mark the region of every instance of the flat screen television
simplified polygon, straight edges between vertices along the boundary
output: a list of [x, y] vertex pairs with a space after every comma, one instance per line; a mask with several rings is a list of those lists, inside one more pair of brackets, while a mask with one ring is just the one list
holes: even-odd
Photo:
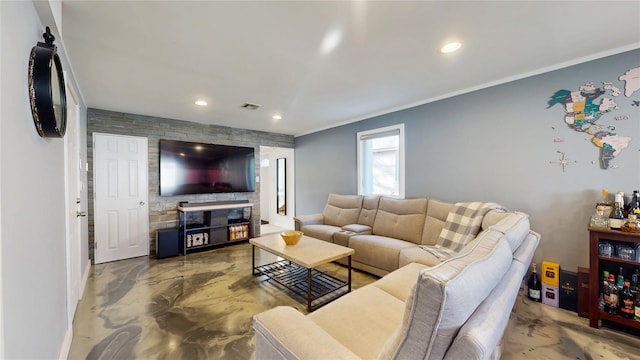
[[255, 156], [253, 147], [245, 147], [169, 140], [160, 140], [160, 196], [167, 196], [193, 194], [226, 193], [231, 192], [255, 192]]

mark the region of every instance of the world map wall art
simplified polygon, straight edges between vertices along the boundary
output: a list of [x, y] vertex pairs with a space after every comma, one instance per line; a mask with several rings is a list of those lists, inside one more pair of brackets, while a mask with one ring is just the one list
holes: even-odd
[[[554, 93], [548, 102], [548, 109], [560, 103], [564, 108], [565, 115], [564, 119], [566, 126], [573, 131], [590, 135], [590, 142], [599, 149], [598, 161], [601, 169], [609, 169], [614, 167], [611, 162], [624, 150], [628, 148], [632, 138], [627, 134], [617, 134], [615, 125], [598, 123], [602, 115], [619, 109], [618, 101], [629, 101], [631, 107], [636, 107], [640, 112], [640, 98], [634, 101], [631, 97], [640, 93], [640, 66], [627, 71], [617, 78], [624, 83], [624, 92], [610, 82], [603, 81], [601, 86], [597, 86], [590, 82], [579, 87], [578, 91], [559, 90]], [[629, 120], [633, 116], [627, 115], [613, 117], [617, 120]], [[558, 138], [553, 141], [559, 142]]]

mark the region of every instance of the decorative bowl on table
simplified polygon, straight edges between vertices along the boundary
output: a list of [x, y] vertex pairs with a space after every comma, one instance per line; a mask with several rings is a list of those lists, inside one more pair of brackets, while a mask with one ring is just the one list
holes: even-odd
[[301, 231], [292, 230], [289, 230], [285, 231], [280, 234], [286, 245], [296, 245], [299, 241], [303, 234], [303, 232]]

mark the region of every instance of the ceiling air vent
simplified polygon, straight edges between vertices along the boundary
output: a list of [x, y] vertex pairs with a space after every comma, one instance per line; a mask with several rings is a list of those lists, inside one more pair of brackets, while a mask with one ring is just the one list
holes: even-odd
[[246, 103], [241, 107], [250, 110], [255, 110], [259, 108], [260, 106], [260, 105], [248, 103]]

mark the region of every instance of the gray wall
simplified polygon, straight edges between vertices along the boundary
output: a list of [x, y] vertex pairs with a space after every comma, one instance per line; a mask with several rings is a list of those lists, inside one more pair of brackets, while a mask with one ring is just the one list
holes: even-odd
[[[406, 197], [431, 197], [450, 202], [480, 200], [495, 201], [510, 209], [524, 211], [531, 215], [532, 228], [542, 234], [541, 244], [536, 254], [535, 261], [549, 260], [559, 262], [563, 268], [575, 271], [578, 266], [588, 266], [588, 232], [586, 227], [602, 188], [629, 193], [640, 186], [640, 107], [630, 105], [632, 100], [640, 100], [640, 91], [629, 97], [622, 95], [615, 98], [621, 109], [603, 115], [597, 123], [615, 125], [618, 134], [633, 137], [631, 143], [611, 164], [618, 167], [602, 170], [597, 163], [599, 150], [589, 142], [590, 136], [569, 129], [564, 122], [564, 110], [560, 104], [547, 109], [547, 102], [556, 91], [562, 89], [574, 91], [589, 81], [602, 88], [602, 81], [612, 82], [622, 90], [625, 84], [617, 78], [629, 69], [640, 66], [640, 50], [635, 50], [424, 105], [296, 138], [296, 214], [316, 213], [322, 210], [329, 192], [356, 193], [356, 132], [399, 123], [405, 123], [406, 151]], [[549, 163], [558, 159], [562, 150], [574, 163], [568, 165], [564, 173], [559, 165]], [[614, 120], [617, 115], [629, 115], [629, 120]], [[554, 142], [554, 138], [562, 138], [565, 142]]]
[[294, 141], [293, 136], [196, 123], [178, 120], [113, 112], [89, 108], [87, 112], [87, 156], [89, 163], [88, 185], [89, 197], [89, 257], [94, 260], [93, 175], [93, 149], [92, 142], [93, 132], [148, 137], [149, 165], [149, 228], [150, 254], [156, 254], [155, 236], [158, 229], [177, 228], [178, 224], [177, 204], [181, 201], [203, 201], [248, 200], [254, 204], [252, 215], [252, 225], [255, 234], [259, 235], [260, 204], [259, 183], [256, 183], [256, 193], [239, 193], [169, 196], [163, 197], [159, 196], [159, 139], [165, 139], [255, 147], [256, 153], [256, 175], [260, 176], [259, 155], [260, 145], [293, 148]]
[[[31, 49], [41, 38], [44, 27], [31, 1], [2, 2], [0, 14], [0, 78], [1, 105], [0, 110], [0, 204], [0, 265], [1, 325], [0, 334], [3, 338], [4, 354], [0, 345], [0, 357], [8, 359], [51, 359], [58, 358], [67, 328], [66, 298], [65, 226], [64, 139], [44, 139], [38, 135], [34, 126], [30, 109], [27, 86], [28, 57]], [[69, 68], [65, 62], [62, 67]]]

